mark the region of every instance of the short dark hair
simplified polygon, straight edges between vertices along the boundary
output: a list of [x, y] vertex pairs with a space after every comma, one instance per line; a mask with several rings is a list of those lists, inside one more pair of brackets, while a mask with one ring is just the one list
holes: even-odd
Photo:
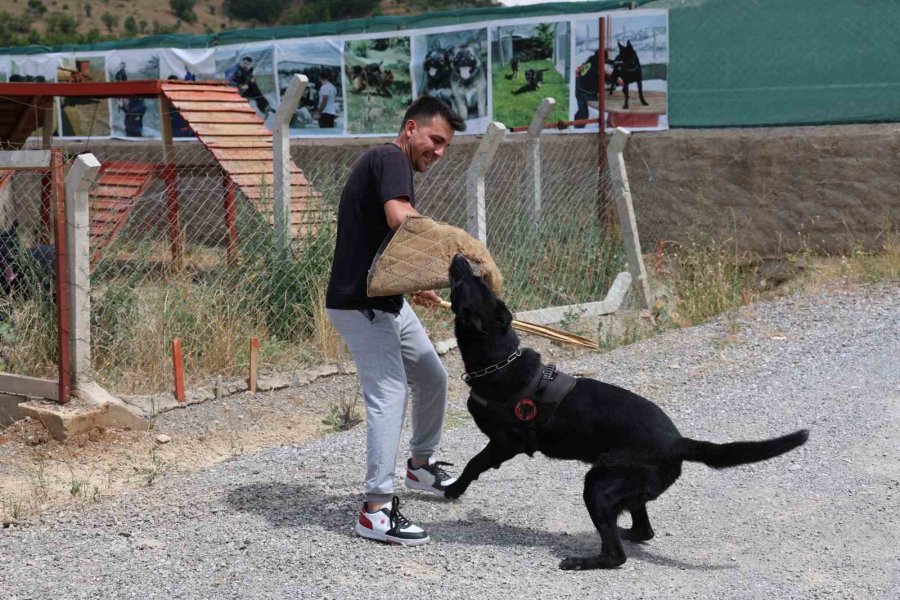
[[329, 81], [332, 79], [331, 78], [328, 72], [324, 70], [320, 71], [319, 76], [320, 79], [324, 79]]
[[404, 115], [401, 129], [410, 120], [418, 122], [425, 119], [429, 120], [436, 116], [440, 116], [457, 132], [464, 131], [466, 127], [465, 121], [444, 102], [436, 98], [429, 96], [420, 96], [409, 106]]
[[252, 57], [248, 55], [249, 56], [243, 56], [240, 60], [242, 61], [247, 60], [245, 61], [253, 62], [253, 58]]

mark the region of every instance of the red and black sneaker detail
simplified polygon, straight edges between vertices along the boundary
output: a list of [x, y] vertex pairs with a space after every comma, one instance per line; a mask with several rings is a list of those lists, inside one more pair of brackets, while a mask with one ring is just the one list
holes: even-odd
[[401, 514], [399, 510], [399, 498], [394, 496], [391, 503], [374, 512], [368, 512], [367, 503], [363, 503], [355, 527], [356, 534], [365, 538], [407, 546], [415, 546], [427, 543], [429, 539], [427, 532], [414, 524]]
[[455, 477], [451, 477], [443, 468], [445, 466], [453, 466], [452, 463], [429, 460], [428, 464], [418, 468], [412, 468], [411, 459], [408, 459], [405, 483], [407, 488], [427, 491], [444, 498], [444, 493], [447, 487], [457, 480]]

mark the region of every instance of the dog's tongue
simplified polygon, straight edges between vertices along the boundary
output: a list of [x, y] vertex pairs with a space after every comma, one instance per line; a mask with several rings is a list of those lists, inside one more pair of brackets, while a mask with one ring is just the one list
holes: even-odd
[[431, 67], [428, 71], [429, 76], [433, 76], [432, 77], [436, 75], [437, 70], [435, 67]]
[[461, 67], [460, 70], [460, 75], [463, 79], [467, 79], [471, 77], [471, 67]]
[[5, 269], [4, 274], [7, 282], [12, 282], [16, 277], [12, 266], [7, 266]]

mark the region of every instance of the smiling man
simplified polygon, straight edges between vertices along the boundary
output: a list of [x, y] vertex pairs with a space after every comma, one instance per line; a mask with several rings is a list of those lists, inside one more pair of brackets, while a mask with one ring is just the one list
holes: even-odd
[[[343, 190], [338, 211], [336, 245], [326, 300], [329, 318], [348, 346], [356, 365], [366, 407], [367, 437], [365, 499], [355, 525], [355, 532], [362, 537], [405, 545], [421, 545], [429, 540], [426, 532], [399, 513], [399, 499], [394, 495], [393, 480], [408, 392], [412, 393], [412, 431], [405, 486], [443, 496], [445, 487], [454, 481], [432, 457], [440, 442], [447, 399], [447, 374], [421, 323], [402, 295], [370, 298], [366, 291], [367, 272], [382, 242], [410, 216], [418, 214], [413, 186], [414, 172], [424, 172], [443, 156], [456, 131], [464, 130], [464, 121], [439, 99], [422, 96], [404, 114], [402, 127], [393, 142], [368, 149], [354, 164]], [[413, 294], [411, 300], [420, 305], [432, 305], [440, 301], [432, 290]]]

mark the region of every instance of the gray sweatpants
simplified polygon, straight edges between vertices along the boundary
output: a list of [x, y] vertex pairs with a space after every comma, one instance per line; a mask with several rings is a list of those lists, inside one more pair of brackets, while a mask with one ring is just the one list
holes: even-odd
[[384, 502], [393, 496], [394, 475], [408, 393], [412, 392], [413, 402], [411, 424], [410, 455], [417, 459], [426, 459], [434, 453], [440, 441], [447, 402], [447, 373], [425, 331], [411, 307], [405, 300], [399, 315], [376, 310], [371, 311], [372, 319], [363, 311], [328, 309], [328, 316], [348, 346], [356, 365], [366, 407], [367, 427], [367, 469], [364, 489], [367, 501]]

